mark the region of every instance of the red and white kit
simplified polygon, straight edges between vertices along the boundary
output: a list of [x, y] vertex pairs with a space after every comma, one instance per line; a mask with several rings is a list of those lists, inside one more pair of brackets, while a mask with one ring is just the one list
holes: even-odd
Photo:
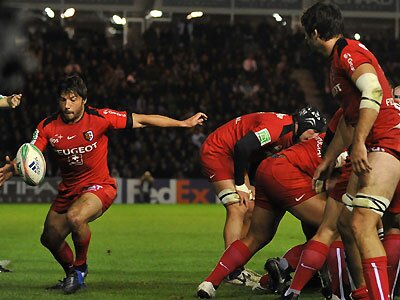
[[59, 213], [64, 213], [81, 194], [88, 192], [92, 193], [99, 197], [103, 204], [103, 212], [111, 205], [115, 198], [117, 193], [116, 183], [114, 179], [110, 177], [107, 163], [108, 145], [108, 138], [106, 134], [109, 129], [132, 128], [132, 115], [125, 111], [117, 111], [109, 109], [98, 109], [90, 107], [86, 107], [83, 117], [77, 123], [71, 124], [64, 123], [59, 112], [41, 121], [37, 127], [33, 137], [32, 143], [36, 146], [43, 152], [46, 148], [49, 145], [56, 155], [57, 164], [60, 168], [62, 180], [58, 189], [58, 195], [52, 205], [52, 209]]

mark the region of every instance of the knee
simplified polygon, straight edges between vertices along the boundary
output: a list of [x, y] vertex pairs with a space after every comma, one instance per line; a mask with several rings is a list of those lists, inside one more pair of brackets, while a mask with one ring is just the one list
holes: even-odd
[[76, 210], [72, 209], [67, 212], [67, 221], [71, 228], [73, 229], [77, 229], [84, 225], [86, 222], [86, 221], [81, 215], [78, 210]]
[[358, 211], [354, 211], [351, 223], [351, 228], [355, 238], [357, 239], [363, 237], [370, 232], [376, 232], [376, 224], [374, 224], [363, 214], [358, 212]]
[[53, 230], [52, 228], [48, 228], [44, 230], [40, 238], [40, 241], [43, 246], [50, 249], [50, 248], [54, 248], [55, 244], [56, 246], [60, 240], [60, 238], [59, 234], [57, 234], [56, 230]]

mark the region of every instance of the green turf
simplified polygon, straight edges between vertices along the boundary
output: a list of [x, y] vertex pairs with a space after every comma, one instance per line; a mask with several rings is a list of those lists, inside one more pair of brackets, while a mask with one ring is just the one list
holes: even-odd
[[[86, 281], [87, 288], [69, 296], [65, 296], [55, 291], [45, 291], [45, 287], [56, 283], [63, 275], [61, 270], [48, 251], [40, 244], [39, 239], [48, 205], [23, 204], [7, 205], [3, 203], [0, 207], [0, 230], [1, 234], [0, 245], [0, 260], [7, 259], [13, 260], [10, 266], [14, 273], [0, 273], [0, 299], [84, 299], [194, 299], [196, 287], [209, 273], [219, 258], [223, 250], [222, 229], [224, 221], [224, 208], [218, 205], [114, 205], [103, 217], [91, 224], [92, 232], [92, 239], [89, 251], [89, 274]], [[261, 273], [266, 258], [279, 255], [291, 246], [304, 240], [298, 223], [292, 216], [286, 216], [282, 223], [275, 240], [252, 259], [247, 266]], [[218, 290], [218, 299], [276, 299], [276, 296], [254, 295], [249, 288], [223, 285]], [[302, 299], [322, 299], [318, 294], [304, 294]]]

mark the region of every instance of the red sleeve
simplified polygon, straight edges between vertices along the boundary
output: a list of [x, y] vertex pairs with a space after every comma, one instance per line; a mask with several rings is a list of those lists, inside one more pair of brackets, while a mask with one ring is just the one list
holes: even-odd
[[113, 129], [117, 129], [132, 128], [132, 113], [131, 113], [127, 111], [120, 111], [114, 110], [107, 108], [103, 109], [98, 109], [99, 114], [107, 120], [109, 125], [109, 128]]
[[372, 63], [371, 59], [367, 53], [370, 51], [361, 43], [356, 44], [358, 45], [349, 45], [344, 48], [341, 54], [340, 59], [340, 63], [341, 65], [346, 71], [349, 75], [351, 77], [355, 70], [361, 65], [365, 63], [369, 63], [372, 64]]
[[40, 122], [33, 134], [33, 135], [32, 139], [30, 143], [34, 145], [39, 148], [39, 150], [43, 153], [46, 148], [48, 143], [48, 139], [47, 134], [43, 126], [45, 120], [44, 120]]
[[338, 125], [340, 119], [343, 114], [343, 109], [341, 108], [339, 108], [335, 113], [334, 115], [329, 122], [327, 127], [331, 132], [335, 132]]

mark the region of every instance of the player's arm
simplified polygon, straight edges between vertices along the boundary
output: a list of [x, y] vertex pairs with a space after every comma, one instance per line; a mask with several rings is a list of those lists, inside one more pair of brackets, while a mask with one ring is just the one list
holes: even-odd
[[147, 126], [164, 127], [181, 127], [190, 128], [199, 125], [203, 125], [203, 123], [208, 117], [204, 113], [200, 112], [187, 119], [183, 120], [178, 120], [164, 116], [160, 115], [152, 115], [140, 114], [132, 113], [132, 118], [133, 122], [132, 127], [135, 128], [142, 128]]
[[239, 194], [243, 200], [248, 200], [250, 191], [245, 183], [245, 178], [247, 174], [247, 167], [251, 154], [253, 153], [262, 147], [261, 143], [259, 139], [255, 133], [251, 131], [248, 133], [238, 141], [236, 143], [234, 149], [234, 177], [236, 190]]
[[360, 91], [362, 95], [361, 98], [359, 116], [358, 122], [355, 128], [352, 145], [351, 158], [353, 169], [357, 175], [370, 172], [371, 168], [367, 158], [367, 150], [365, 144], [366, 139], [379, 113], [383, 95], [382, 88], [380, 84], [374, 67], [370, 64], [362, 64], [356, 69], [352, 75], [352, 80]]
[[0, 95], [0, 107], [5, 107], [16, 108], [20, 103], [22, 95], [20, 94], [14, 94], [10, 96], [4, 96]]
[[343, 115], [339, 121], [335, 132], [333, 137], [328, 146], [321, 162], [316, 169], [313, 178], [313, 187], [318, 193], [322, 192], [324, 181], [329, 178], [333, 168], [335, 166], [337, 157], [342, 153], [344, 149], [348, 147], [351, 143], [352, 139], [353, 128], [345, 122]]

